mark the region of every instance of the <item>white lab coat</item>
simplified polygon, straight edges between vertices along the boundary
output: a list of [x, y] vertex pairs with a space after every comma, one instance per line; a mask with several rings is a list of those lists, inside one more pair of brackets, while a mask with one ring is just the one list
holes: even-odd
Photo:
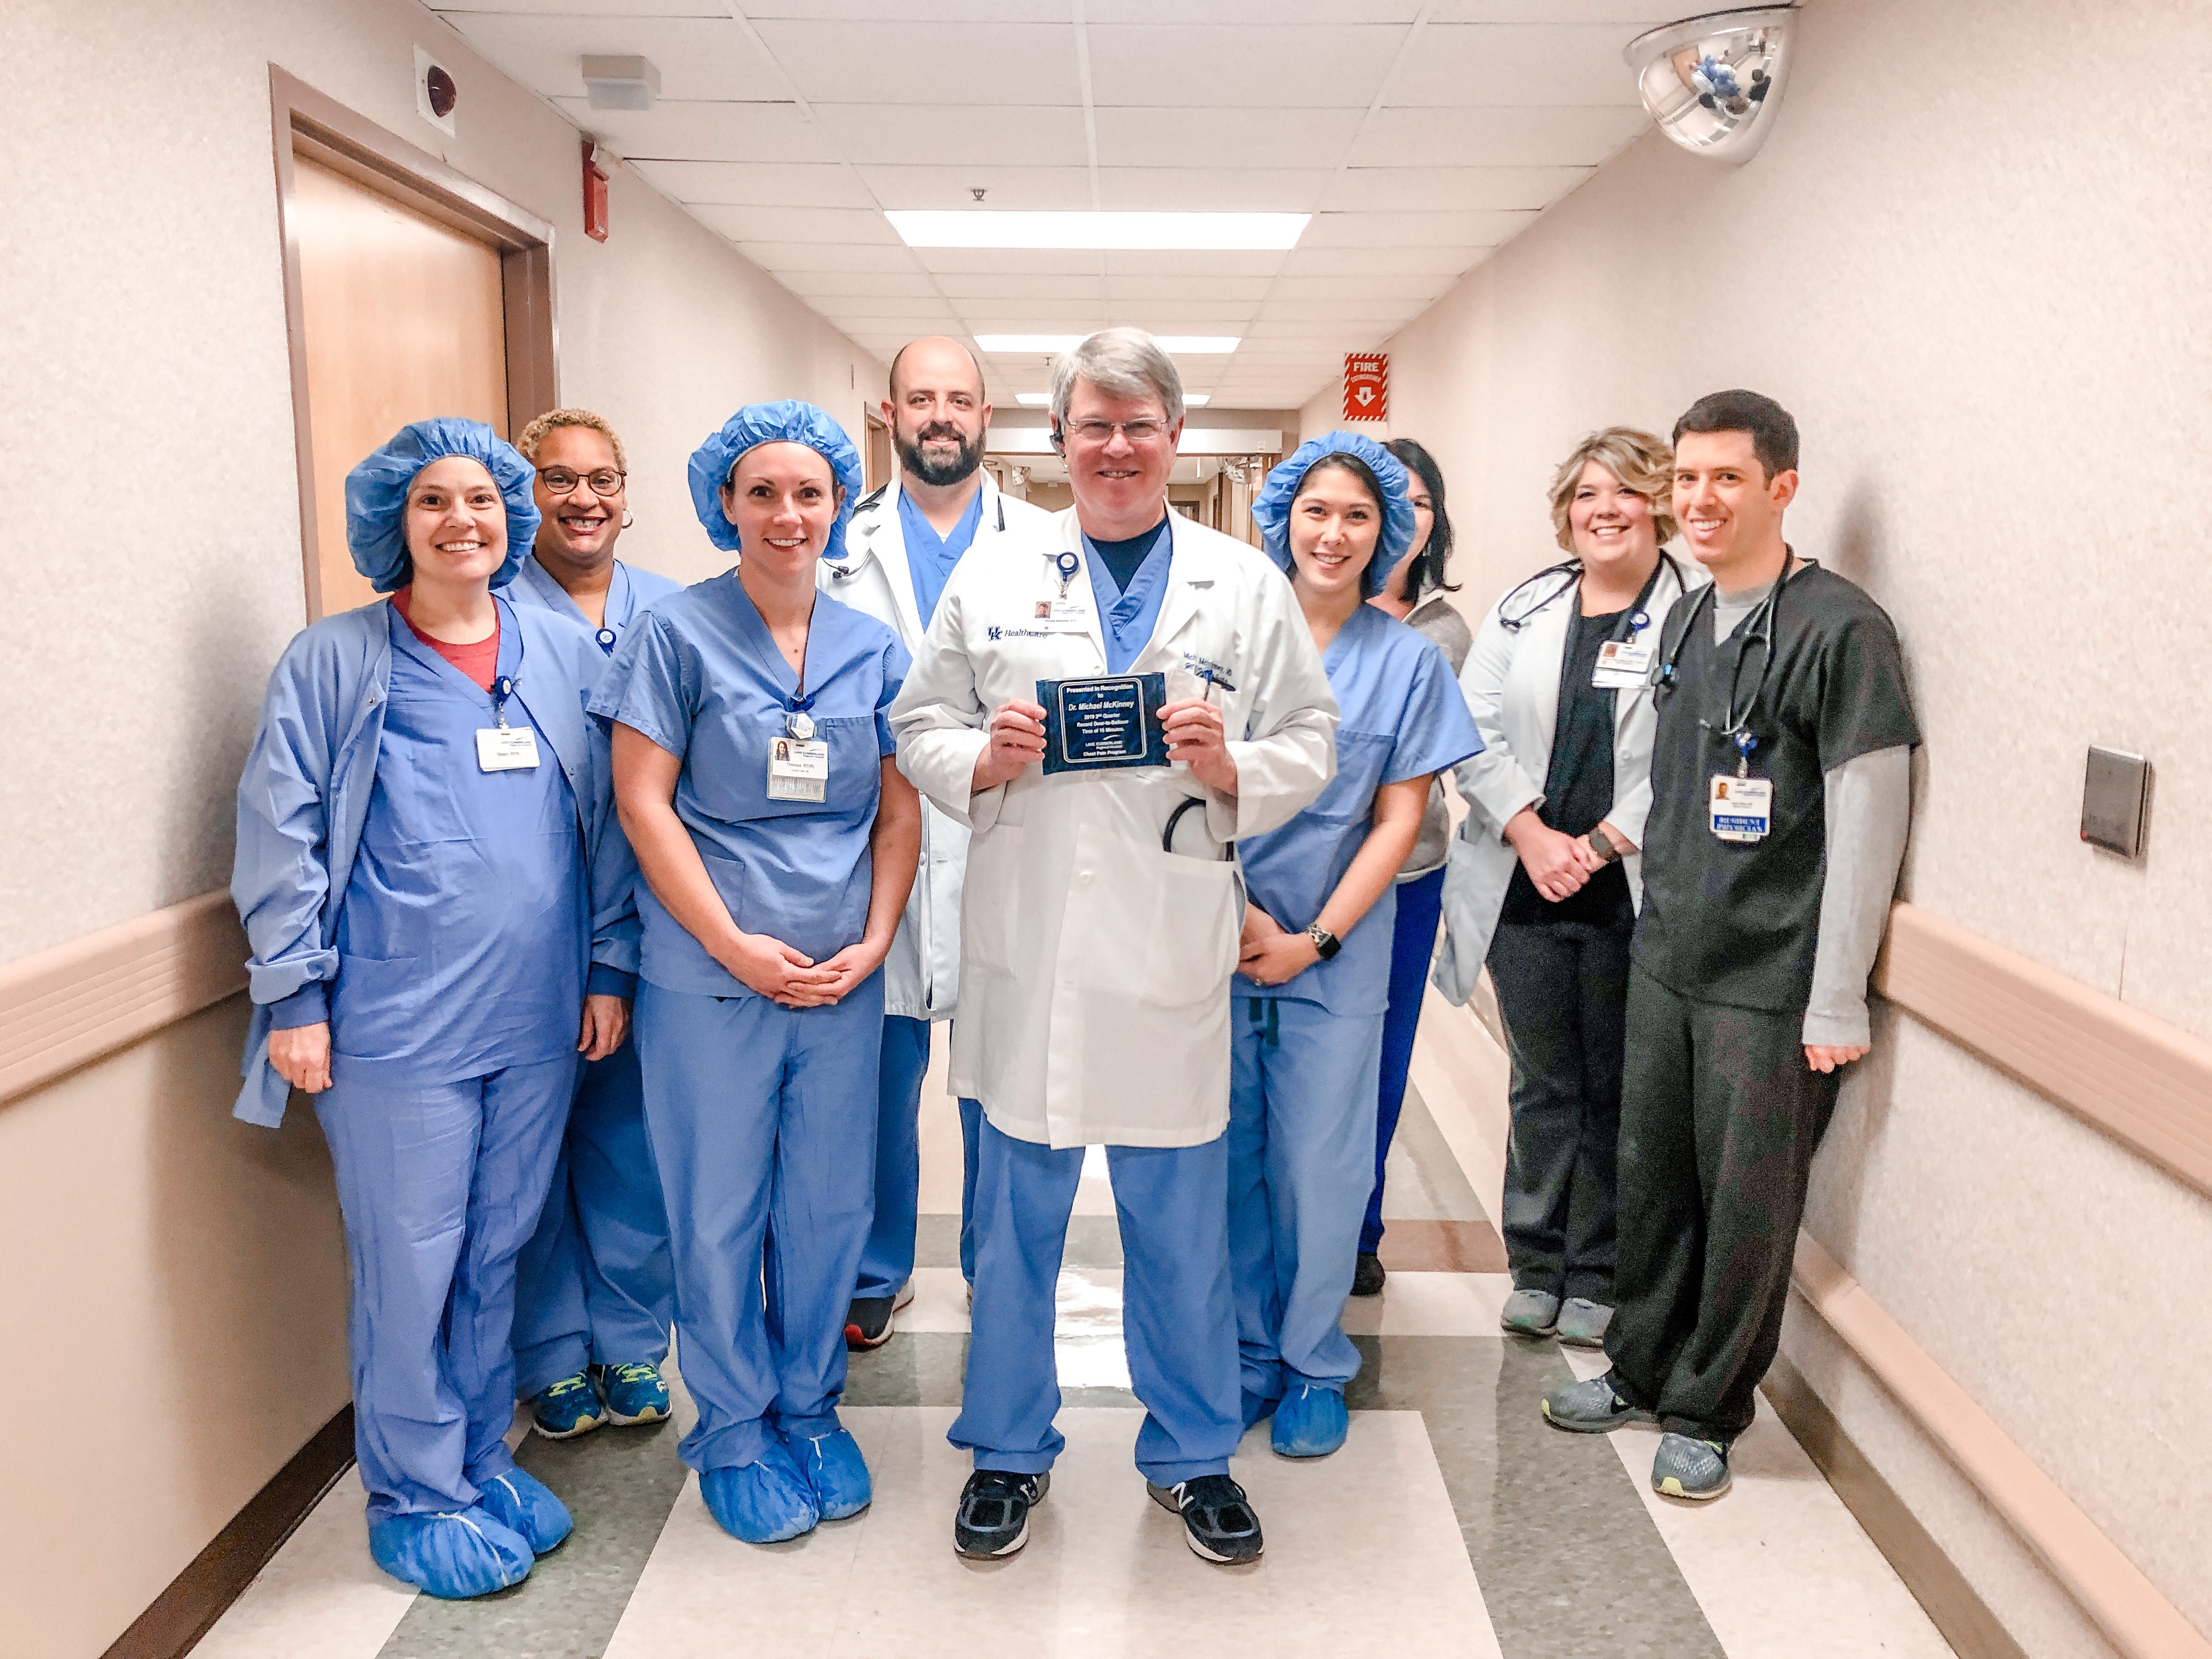
[[[1061, 589], [1054, 559], [1065, 549], [1088, 561], [1074, 509], [1067, 510], [1042, 550], [1006, 537], [969, 554], [956, 569], [891, 717], [902, 771], [927, 797], [972, 829], [963, 909], [964, 986], [950, 1066], [953, 1092], [977, 1101], [1001, 1133], [1031, 1143], [1172, 1147], [1206, 1144], [1225, 1130], [1230, 1092], [1230, 989], [1244, 903], [1236, 865], [1219, 857], [1231, 842], [1285, 823], [1318, 796], [1334, 774], [1337, 706], [1286, 579], [1258, 550], [1173, 514], [1169, 582], [1152, 638], [1127, 672], [1164, 672], [1168, 702], [1206, 691], [1192, 668], [1212, 664], [1235, 689], [1214, 688], [1239, 772], [1235, 798], [1203, 789], [1183, 765], [1048, 776], [1033, 765], [1005, 787], [971, 796], [969, 785], [991, 712], [1010, 700], [1036, 701], [1036, 681], [1104, 674], [1107, 661], [1086, 567], [1066, 586], [1084, 614], [1057, 627], [1036, 611]], [[1171, 812], [1194, 797], [1205, 804], [1177, 826], [1176, 853], [1160, 844]]]
[[[884, 965], [885, 1015], [939, 1020], [953, 1014], [959, 989], [961, 889], [967, 854], [968, 829], [925, 799], [919, 868], [901, 924]], [[900, 483], [896, 479], [862, 501], [848, 526], [843, 556], [817, 566], [818, 589], [889, 626], [910, 653], [918, 654], [923, 631], [904, 544], [899, 503]], [[967, 558], [1003, 538], [1048, 544], [1052, 515], [1028, 502], [1003, 495], [987, 471], [981, 476], [981, 517]]]
[[[1503, 836], [1504, 827], [1519, 811], [1541, 804], [1558, 716], [1563, 655], [1578, 601], [1572, 586], [1527, 618], [1516, 633], [1503, 625], [1500, 613], [1510, 599], [1515, 617], [1566, 579], [1562, 574], [1521, 593], [1509, 592], [1485, 617], [1461, 672], [1461, 682], [1486, 747], [1455, 769], [1456, 787], [1471, 808], [1449, 847], [1443, 901], [1444, 934], [1433, 965], [1432, 982], [1453, 1004], [1465, 1004], [1483, 969], [1518, 855]], [[1656, 711], [1649, 689], [1615, 694], [1613, 754], [1614, 799], [1605, 817], [1640, 848], [1652, 799], [1650, 764], [1656, 730]], [[1680, 580], [1663, 560], [1646, 608], [1652, 620], [1638, 638], [1659, 642], [1672, 608], [1686, 589], [1694, 594], [1708, 578], [1693, 561], [1675, 557]], [[1632, 901], [1641, 908], [1640, 853], [1623, 860]]]

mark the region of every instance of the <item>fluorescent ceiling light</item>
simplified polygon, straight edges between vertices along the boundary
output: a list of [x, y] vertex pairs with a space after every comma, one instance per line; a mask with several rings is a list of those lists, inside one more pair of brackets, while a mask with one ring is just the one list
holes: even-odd
[[1282, 250], [1295, 246], [1311, 216], [1304, 214], [1250, 212], [1097, 212], [969, 210], [891, 210], [884, 215], [908, 246], [917, 248], [995, 248], [1113, 250]]
[[[974, 336], [978, 347], [987, 354], [1025, 355], [1057, 355], [1073, 350], [1088, 335], [1042, 335], [989, 334]], [[1173, 355], [1223, 355], [1235, 352], [1241, 343], [1241, 337], [1182, 337], [1163, 336], [1155, 337], [1160, 347]]]
[[[1017, 394], [1017, 401], [1020, 405], [1036, 407], [1048, 407], [1051, 400], [1049, 392], [1021, 392]], [[1194, 407], [1206, 405], [1210, 401], [1210, 394], [1186, 394], [1184, 400], [1186, 405]]]

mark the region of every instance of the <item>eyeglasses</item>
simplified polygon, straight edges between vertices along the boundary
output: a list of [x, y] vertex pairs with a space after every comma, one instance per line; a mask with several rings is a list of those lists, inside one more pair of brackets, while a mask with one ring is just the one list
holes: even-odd
[[537, 475], [549, 490], [555, 495], [566, 495], [574, 490], [580, 482], [588, 484], [594, 495], [603, 498], [619, 493], [624, 486], [626, 472], [614, 469], [599, 469], [583, 475], [568, 467], [556, 465], [536, 469]]
[[1160, 441], [1170, 430], [1167, 422], [1146, 418], [1117, 423], [1093, 418], [1070, 422], [1067, 428], [1076, 440], [1088, 446], [1103, 446], [1110, 441], [1115, 432], [1120, 432], [1132, 445], [1141, 446]]

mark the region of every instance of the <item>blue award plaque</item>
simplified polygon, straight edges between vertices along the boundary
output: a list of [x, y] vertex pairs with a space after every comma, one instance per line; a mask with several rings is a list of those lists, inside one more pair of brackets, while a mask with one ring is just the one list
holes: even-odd
[[1166, 739], [1158, 715], [1165, 700], [1164, 674], [1153, 673], [1037, 681], [1037, 701], [1045, 708], [1045, 750], [1042, 769], [1046, 775], [1169, 764]]

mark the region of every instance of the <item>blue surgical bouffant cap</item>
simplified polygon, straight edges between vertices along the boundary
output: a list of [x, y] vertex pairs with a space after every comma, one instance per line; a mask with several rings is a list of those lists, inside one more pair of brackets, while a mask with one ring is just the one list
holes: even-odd
[[1287, 537], [1291, 507], [1308, 471], [1327, 455], [1342, 453], [1358, 459], [1371, 469], [1382, 488], [1382, 525], [1376, 548], [1363, 581], [1370, 592], [1379, 592], [1390, 572], [1411, 550], [1417, 528], [1407, 472], [1402, 464], [1377, 441], [1361, 434], [1336, 430], [1304, 442], [1292, 455], [1272, 470], [1249, 509], [1267, 550], [1286, 572], [1294, 569]]
[[533, 501], [534, 470], [520, 453], [487, 424], [459, 417], [441, 417], [410, 423], [352, 470], [345, 485], [347, 539], [356, 567], [378, 592], [388, 592], [407, 584], [412, 574], [405, 534], [405, 508], [409, 489], [416, 474], [429, 463], [451, 456], [464, 456], [483, 464], [502, 495], [506, 513], [507, 546], [505, 561], [490, 578], [491, 587], [509, 584], [532, 549], [542, 518]]
[[860, 453], [842, 427], [823, 410], [800, 400], [784, 400], [745, 405], [698, 447], [689, 462], [689, 483], [696, 515], [716, 548], [742, 553], [738, 531], [723, 513], [720, 493], [738, 459], [755, 447], [770, 442], [794, 442], [812, 449], [828, 461], [842, 496], [823, 556], [832, 560], [842, 556], [846, 529], [863, 489]]

